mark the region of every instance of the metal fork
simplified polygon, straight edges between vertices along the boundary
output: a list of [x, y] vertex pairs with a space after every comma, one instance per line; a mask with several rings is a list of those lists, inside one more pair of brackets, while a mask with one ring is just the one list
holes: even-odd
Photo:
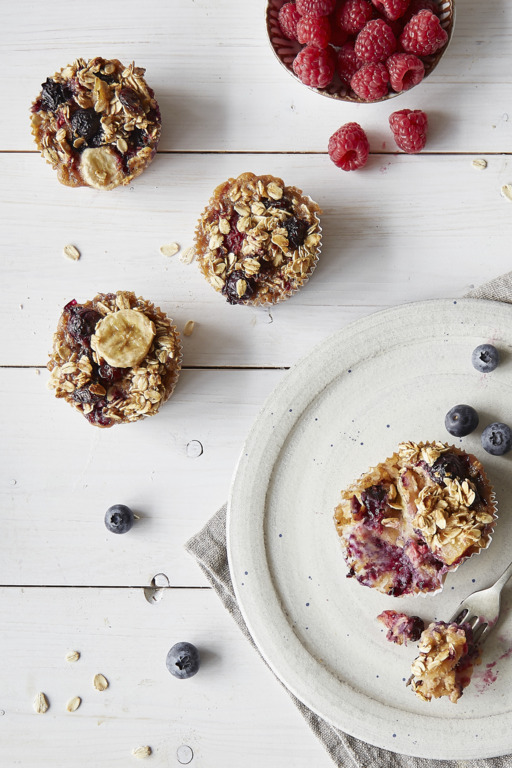
[[467, 623], [471, 626], [475, 643], [482, 644], [486, 639], [498, 620], [500, 609], [500, 600], [502, 589], [512, 576], [512, 562], [491, 587], [477, 591], [471, 594], [459, 604], [449, 623]]

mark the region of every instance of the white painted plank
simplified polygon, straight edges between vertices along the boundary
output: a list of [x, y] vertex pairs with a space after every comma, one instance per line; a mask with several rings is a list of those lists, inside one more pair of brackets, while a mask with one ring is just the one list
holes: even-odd
[[[158, 157], [151, 169], [130, 188], [105, 193], [89, 190], [69, 190], [59, 185], [36, 155], [0, 155], [0, 174], [11, 181], [0, 191], [0, 199], [5, 215], [0, 295], [1, 365], [44, 365], [54, 329], [63, 305], [71, 298], [85, 300], [99, 291], [131, 289], [161, 305], [182, 326], [191, 318], [199, 324], [187, 343], [185, 365], [288, 365], [336, 329], [376, 308], [415, 300], [460, 295], [472, 287], [510, 269], [509, 244], [512, 238], [512, 206], [500, 194], [501, 185], [512, 181], [511, 158], [487, 155], [488, 169], [478, 172], [469, 156], [374, 156], [362, 173], [343, 174], [323, 155], [170, 155]], [[270, 310], [230, 306], [206, 283], [195, 264], [183, 265], [177, 256], [166, 258], [159, 253], [159, 245], [176, 240], [184, 247], [192, 242], [195, 223], [214, 187], [223, 179], [249, 169], [259, 173], [270, 171], [307, 191], [323, 207], [324, 246], [319, 266], [307, 286], [292, 299]], [[82, 253], [81, 261], [71, 262], [61, 254], [64, 244], [74, 243]]]
[[[235, 625], [212, 590], [167, 590], [160, 603], [148, 605], [141, 590], [115, 589], [10, 589], [0, 589], [3, 615], [2, 632], [0, 722], [3, 765], [30, 768], [53, 768], [60, 766], [114, 768], [138, 763], [130, 753], [135, 746], [148, 745], [154, 750], [147, 764], [153, 766], [178, 766], [177, 751], [183, 744], [194, 750], [191, 766], [243, 768], [331, 768], [332, 762], [309, 729], [283, 689]], [[204, 657], [197, 676], [184, 681], [173, 679], [164, 666], [167, 651], [176, 641], [194, 642]], [[40, 691], [47, 693], [51, 708], [44, 715], [33, 712], [32, 699]], [[111, 685], [102, 693], [92, 687], [92, 678], [101, 671]], [[66, 712], [66, 702], [76, 694], [83, 700], [75, 713]], [[72, 665], [64, 660], [68, 650], [79, 650], [81, 659]]]
[[2, 104], [9, 104], [9, 117], [0, 128], [0, 150], [30, 150], [34, 147], [29, 128], [28, 110], [43, 80], [77, 57], [108, 56], [146, 66], [148, 80], [154, 89], [162, 109], [164, 124], [161, 149], [171, 151], [224, 150], [257, 151], [325, 151], [329, 135], [341, 124], [350, 120], [360, 120], [373, 136], [385, 132], [388, 149], [394, 146], [386, 128], [388, 115], [397, 108], [424, 108], [430, 113], [432, 125], [430, 151], [510, 151], [512, 147], [510, 52], [512, 41], [512, 4], [496, 0], [458, 2], [455, 34], [441, 64], [423, 84], [404, 96], [374, 106], [345, 104], [319, 96], [295, 81], [276, 60], [265, 37], [264, 2], [235, 3], [230, 0], [184, 0], [158, 4], [154, 13], [143, 13], [137, 0], [89, 0], [87, 9], [64, 0], [35, 4], [29, 0], [21, 0], [3, 8]]
[[[192, 557], [182, 548], [186, 540], [198, 531], [226, 500], [232, 474], [248, 430], [268, 395], [282, 377], [282, 371], [183, 371], [175, 392], [157, 415], [137, 423], [102, 430], [92, 427], [83, 417], [45, 388], [46, 373], [37, 376], [35, 369], [0, 369], [2, 444], [2, 462], [0, 504], [0, 585], [62, 585], [125, 586], [148, 585], [156, 573], [164, 572], [173, 586], [205, 585], [205, 579]], [[142, 517], [128, 534], [118, 535], [107, 532], [103, 519], [109, 505], [125, 502]], [[203, 454], [198, 456], [186, 446], [193, 440], [202, 443]]]

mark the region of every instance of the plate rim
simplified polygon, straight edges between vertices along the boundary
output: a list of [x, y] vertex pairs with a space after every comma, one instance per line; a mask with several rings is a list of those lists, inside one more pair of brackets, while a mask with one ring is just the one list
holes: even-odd
[[[416, 302], [408, 302], [373, 312], [344, 326], [317, 344], [290, 367], [265, 401], [251, 427], [245, 440], [233, 473], [228, 496], [226, 530], [227, 557], [234, 591], [243, 618], [259, 652], [277, 677], [292, 695], [333, 727], [374, 746], [417, 757], [440, 759], [471, 759], [501, 756], [512, 750], [512, 742], [498, 748], [484, 745], [483, 739], [476, 744], [472, 740], [467, 752], [457, 747], [457, 752], [447, 751], [443, 747], [408, 744], [405, 749], [393, 740], [394, 736], [384, 737], [380, 733], [376, 736], [368, 725], [368, 713], [365, 712], [365, 722], [362, 728], [358, 727], [357, 719], [345, 720], [342, 724], [321, 706], [311, 699], [309, 692], [291, 682], [286, 670], [283, 671], [282, 658], [276, 663], [262, 635], [257, 619], [255, 624], [246, 600], [249, 591], [243, 588], [242, 575], [237, 568], [237, 556], [234, 538], [236, 530], [235, 511], [240, 478], [245, 468], [245, 458], [251, 450], [251, 445], [265, 416], [269, 414], [273, 404], [300, 374], [302, 368], [338, 340], [349, 338], [365, 328], [371, 328], [383, 322], [393, 322], [394, 318], [408, 312], [434, 312], [457, 304], [464, 311], [470, 307], [493, 308], [493, 314], [502, 314], [510, 322], [512, 318], [512, 305], [502, 302], [477, 298], [459, 298], [455, 299], [433, 299]], [[377, 708], [407, 716], [411, 721], [418, 720], [417, 726], [426, 719], [439, 721], [439, 715], [433, 718], [429, 713], [418, 715], [378, 703]], [[369, 695], [356, 693], [357, 697], [375, 702]], [[313, 393], [313, 398], [317, 396], [322, 388]], [[350, 684], [339, 681], [343, 685], [351, 688]], [[357, 710], [357, 706], [351, 701], [351, 707]], [[464, 718], [468, 722], [475, 718]], [[295, 642], [302, 646], [297, 637]], [[360, 715], [365, 711], [361, 707]]]

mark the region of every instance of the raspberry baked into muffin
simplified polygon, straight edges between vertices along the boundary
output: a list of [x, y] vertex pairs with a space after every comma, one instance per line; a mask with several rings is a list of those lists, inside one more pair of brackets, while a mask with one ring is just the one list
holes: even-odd
[[395, 454], [369, 471], [342, 492], [340, 504], [336, 507], [334, 519], [349, 570], [348, 576], [356, 578], [358, 582], [392, 596], [435, 592], [441, 589], [446, 575], [473, 554], [488, 546], [495, 521], [494, 495], [482, 465], [474, 456], [454, 447], [439, 442], [418, 444], [407, 442], [399, 445]]
[[161, 132], [160, 111], [152, 89], [148, 87], [143, 77], [145, 70], [130, 64], [127, 68], [117, 60], [108, 60], [98, 57], [87, 62], [81, 59], [62, 69], [42, 84], [40, 93], [32, 105], [31, 126], [38, 148], [45, 159], [57, 172], [58, 179], [62, 184], [73, 187], [84, 186], [108, 190], [129, 183], [144, 170], [154, 157]]
[[195, 248], [199, 266], [207, 281], [232, 304], [246, 304], [255, 305], [272, 304], [287, 298], [307, 281], [317, 263], [321, 242], [321, 232], [319, 220], [320, 207], [298, 189], [284, 185], [282, 179], [269, 175], [257, 176], [247, 171], [235, 179], [231, 178], [217, 187], [199, 220], [195, 236]]
[[419, 645], [419, 655], [414, 661], [411, 668], [412, 677], [411, 681], [412, 689], [424, 702], [447, 695], [452, 703], [456, 703], [471, 680], [473, 668], [481, 662], [481, 649], [474, 643], [472, 630], [469, 624], [448, 624], [444, 622], [433, 622], [422, 633]]
[[170, 319], [150, 302], [129, 291], [97, 295], [90, 301], [79, 304], [73, 299], [64, 307], [53, 341], [53, 349], [47, 366], [51, 373], [49, 387], [54, 389], [57, 398], [63, 398], [84, 415], [91, 424], [100, 427], [135, 421], [154, 414], [171, 395], [177, 381], [181, 365], [181, 344], [178, 332]]

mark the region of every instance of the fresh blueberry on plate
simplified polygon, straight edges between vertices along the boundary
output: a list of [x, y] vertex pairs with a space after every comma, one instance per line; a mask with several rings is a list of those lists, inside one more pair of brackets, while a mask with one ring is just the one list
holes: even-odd
[[167, 668], [172, 675], [180, 679], [186, 679], [191, 677], [196, 674], [199, 668], [200, 662], [199, 652], [195, 646], [188, 642], [177, 642], [169, 651], [166, 658], [166, 664]]
[[450, 434], [456, 437], [463, 437], [475, 430], [478, 425], [479, 419], [477, 412], [472, 406], [464, 404], [459, 404], [450, 409], [445, 417], [445, 427]]
[[481, 436], [482, 447], [489, 453], [493, 455], [503, 455], [512, 449], [512, 432], [509, 426], [500, 422], [491, 424], [484, 429]]
[[117, 504], [110, 507], [105, 514], [105, 525], [110, 532], [118, 534], [123, 534], [129, 531], [133, 525], [135, 517], [133, 511], [128, 506], [121, 504]]
[[490, 344], [482, 344], [475, 348], [472, 354], [472, 363], [475, 369], [483, 373], [488, 373], [493, 371], [499, 365], [499, 352], [497, 348]]

